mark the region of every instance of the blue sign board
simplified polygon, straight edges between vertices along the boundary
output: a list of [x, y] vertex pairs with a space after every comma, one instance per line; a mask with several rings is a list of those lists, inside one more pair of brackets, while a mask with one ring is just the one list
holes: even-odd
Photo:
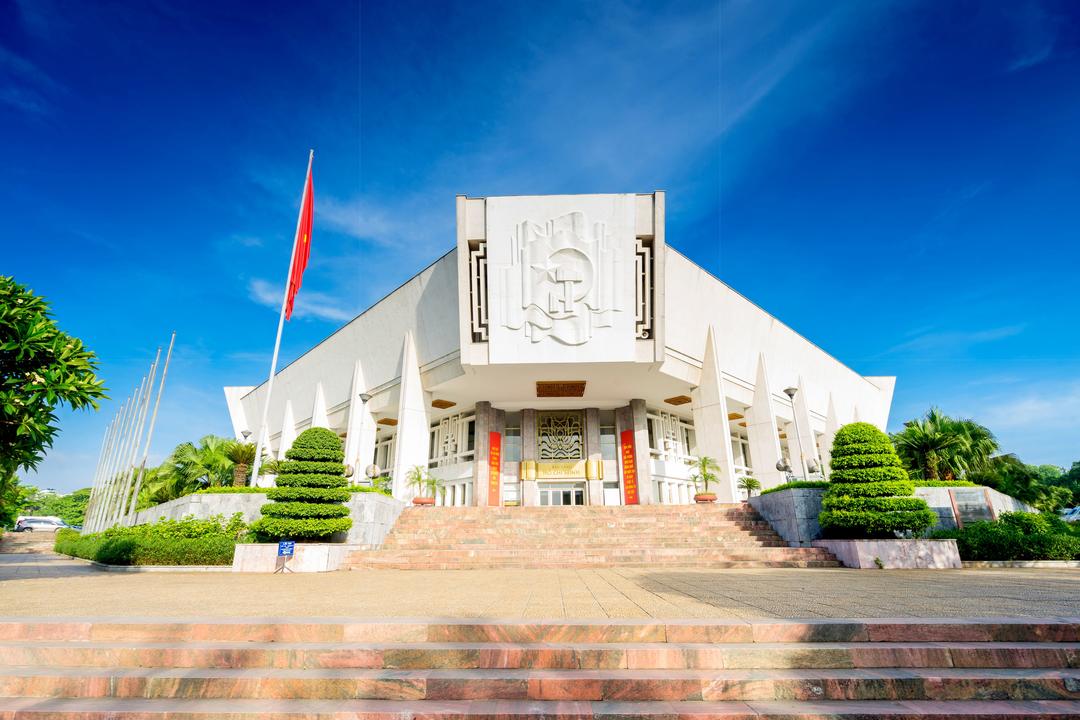
[[295, 545], [295, 541], [291, 540], [281, 540], [278, 544], [278, 557], [291, 557], [294, 555]]

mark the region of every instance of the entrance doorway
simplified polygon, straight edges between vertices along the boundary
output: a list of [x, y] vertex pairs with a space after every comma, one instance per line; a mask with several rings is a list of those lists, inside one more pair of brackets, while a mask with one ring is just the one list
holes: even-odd
[[541, 506], [553, 506], [574, 505], [579, 506], [585, 504], [585, 482], [545, 482], [539, 484], [539, 498]]

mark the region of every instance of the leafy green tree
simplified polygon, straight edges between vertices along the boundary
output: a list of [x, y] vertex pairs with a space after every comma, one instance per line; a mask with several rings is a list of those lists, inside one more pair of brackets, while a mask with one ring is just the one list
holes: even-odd
[[58, 517], [70, 525], [83, 525], [85, 514], [92, 488], [83, 488], [64, 495], [38, 492], [24, 503], [21, 514], [31, 514]]
[[59, 431], [56, 413], [57, 407], [64, 406], [76, 410], [87, 408], [98, 409], [98, 401], [107, 397], [103, 382], [96, 377], [97, 359], [93, 352], [85, 348], [80, 340], [60, 330], [51, 315], [47, 303], [10, 277], [0, 276], [0, 500], [8, 510], [18, 482], [15, 476], [18, 469], [28, 470], [36, 468]]
[[991, 487], [1001, 492], [1012, 496], [1045, 512], [1055, 512], [1069, 503], [1073, 494], [1069, 488], [1057, 485], [1044, 484], [1042, 480], [1047, 474], [1040, 470], [1040, 466], [1028, 465], [1012, 454], [995, 456], [985, 467], [969, 476], [972, 481]]
[[344, 471], [342, 441], [333, 431], [323, 428], [310, 428], [299, 435], [286, 453], [286, 460], [279, 463], [276, 487], [268, 490], [267, 495], [271, 502], [261, 507], [262, 516], [251, 528], [263, 540], [289, 539], [300, 540], [325, 540], [338, 533], [347, 531], [352, 525], [348, 507], [343, 504], [350, 496]]
[[901, 534], [918, 534], [932, 526], [937, 516], [922, 499], [913, 497], [914, 488], [888, 436], [873, 425], [866, 423], [853, 423], [838, 429], [833, 442], [830, 483], [824, 496], [819, 521], [827, 536], [843, 538], [889, 538]]

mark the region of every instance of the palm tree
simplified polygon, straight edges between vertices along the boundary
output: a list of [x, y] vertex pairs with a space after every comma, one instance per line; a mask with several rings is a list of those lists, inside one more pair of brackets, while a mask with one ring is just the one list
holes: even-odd
[[440, 481], [429, 473], [427, 469], [419, 465], [415, 465], [409, 470], [406, 477], [406, 481], [409, 486], [415, 488], [418, 497], [434, 498], [437, 491], [441, 490], [441, 485]]
[[700, 456], [697, 460], [690, 463], [694, 469], [690, 478], [695, 484], [703, 486], [703, 493], [709, 493], [709, 483], [718, 481], [718, 477], [717, 472], [721, 469], [715, 459], [707, 456]]
[[903, 430], [893, 435], [892, 439], [898, 453], [909, 471], [928, 480], [951, 480], [985, 468], [999, 447], [991, 431], [973, 420], [949, 417], [936, 408], [931, 408], [924, 418], [908, 421]]
[[754, 491], [760, 490], [762, 484], [757, 479], [748, 475], [746, 475], [741, 477], [738, 483], [738, 488], [746, 492], [748, 500], [752, 496]]
[[233, 463], [233, 487], [244, 487], [247, 483], [247, 479], [248, 471], [254, 461], [257, 448], [255, 443], [241, 442], [234, 442], [228, 448], [225, 454]]
[[900, 457], [910, 471], [921, 474], [925, 480], [939, 480], [939, 469], [943, 457], [955, 450], [964, 442], [962, 436], [946, 427], [951, 420], [936, 408], [931, 408], [926, 417], [906, 422], [903, 430], [893, 435], [892, 440]]
[[200, 439], [198, 447], [187, 441], [177, 446], [169, 460], [174, 472], [186, 483], [196, 483], [203, 486], [222, 486], [233, 479], [233, 462], [228, 456], [229, 447], [235, 442], [230, 439], [212, 435], [207, 435]]

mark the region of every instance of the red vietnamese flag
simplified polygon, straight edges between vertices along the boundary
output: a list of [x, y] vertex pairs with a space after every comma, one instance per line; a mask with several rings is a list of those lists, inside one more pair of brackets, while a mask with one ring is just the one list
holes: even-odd
[[294, 246], [294, 250], [290, 269], [285, 312], [286, 319], [290, 319], [293, 307], [294, 299], [301, 286], [303, 273], [307, 265], [310, 254], [310, 245], [313, 222], [313, 184], [311, 163], [310, 161], [304, 189], [302, 203]]

